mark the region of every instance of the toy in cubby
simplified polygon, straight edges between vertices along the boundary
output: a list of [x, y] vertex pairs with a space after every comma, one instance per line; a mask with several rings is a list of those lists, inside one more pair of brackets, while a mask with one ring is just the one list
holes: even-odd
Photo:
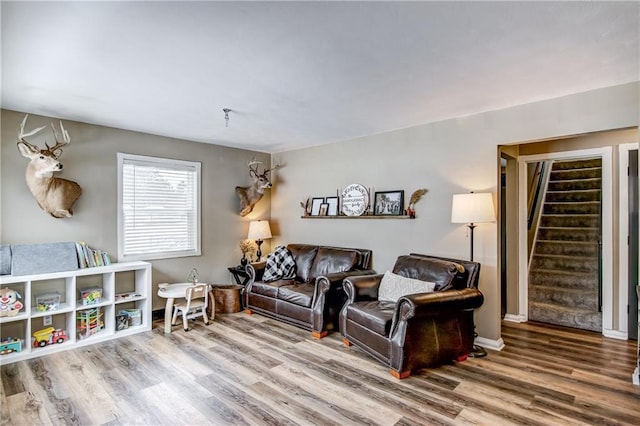
[[97, 307], [96, 308], [88, 309], [77, 312], [76, 318], [78, 322], [77, 327], [78, 338], [86, 338], [104, 329], [103, 314], [101, 308]]
[[0, 338], [0, 355], [8, 354], [14, 352], [21, 352], [22, 350], [23, 340], [21, 339], [10, 337]]
[[127, 328], [129, 327], [138, 326], [142, 325], [142, 313], [141, 309], [125, 309], [120, 311], [117, 317], [121, 316], [125, 316], [127, 320]]
[[55, 311], [59, 309], [61, 297], [58, 292], [53, 292], [36, 296], [36, 309], [40, 312], [44, 312]]
[[60, 329], [56, 329], [53, 327], [48, 327], [37, 331], [33, 333], [33, 347], [43, 347], [51, 344], [56, 343], [60, 344], [66, 341], [68, 337], [65, 330]]
[[0, 318], [5, 316], [10, 317], [15, 316], [23, 309], [24, 305], [17, 299], [21, 299], [21, 296], [19, 292], [13, 289], [9, 288], [2, 288], [0, 291]]
[[81, 301], [82, 299], [82, 305], [85, 306], [94, 305], [100, 303], [102, 296], [102, 288], [97, 287], [95, 288], [91, 288], [85, 289], [80, 291]]

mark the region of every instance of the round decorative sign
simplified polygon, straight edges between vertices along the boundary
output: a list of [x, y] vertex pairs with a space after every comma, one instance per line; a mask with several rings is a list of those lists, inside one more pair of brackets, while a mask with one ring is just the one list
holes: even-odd
[[366, 210], [369, 203], [369, 194], [366, 188], [359, 184], [350, 184], [342, 191], [342, 211], [347, 216], [361, 216]]

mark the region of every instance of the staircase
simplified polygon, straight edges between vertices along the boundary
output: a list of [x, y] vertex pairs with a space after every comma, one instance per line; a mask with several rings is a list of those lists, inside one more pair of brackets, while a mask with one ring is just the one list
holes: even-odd
[[529, 320], [600, 332], [602, 328], [602, 317], [599, 304], [599, 244], [601, 232], [601, 158], [584, 160], [554, 161], [550, 175], [529, 269]]

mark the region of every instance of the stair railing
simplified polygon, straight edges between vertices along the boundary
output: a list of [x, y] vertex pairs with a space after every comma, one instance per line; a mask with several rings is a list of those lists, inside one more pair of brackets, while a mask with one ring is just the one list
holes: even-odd
[[531, 258], [533, 245], [535, 238], [539, 222], [546, 190], [550, 175], [552, 160], [536, 162], [533, 173], [528, 184], [528, 216], [527, 220], [528, 230], [528, 247], [529, 259]]

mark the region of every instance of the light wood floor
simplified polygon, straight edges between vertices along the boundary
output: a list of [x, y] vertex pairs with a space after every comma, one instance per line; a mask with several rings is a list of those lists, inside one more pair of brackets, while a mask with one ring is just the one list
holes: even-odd
[[1, 425], [65, 424], [232, 425], [254, 424], [259, 425], [358, 425], [365, 424], [388, 425], [444, 424], [529, 425], [640, 424], [640, 387], [631, 385], [636, 343], [604, 339], [598, 334], [537, 325], [504, 325], [502, 334], [507, 347], [501, 352], [455, 364], [425, 370], [402, 381], [395, 380], [385, 368], [354, 347], [344, 348], [337, 332], [319, 341], [312, 340], [309, 333], [257, 315], [218, 315], [213, 323], [206, 327], [199, 321], [189, 333], [176, 326], [172, 335], [164, 336], [161, 322], [154, 322], [154, 329], [150, 332], [1, 367]]

